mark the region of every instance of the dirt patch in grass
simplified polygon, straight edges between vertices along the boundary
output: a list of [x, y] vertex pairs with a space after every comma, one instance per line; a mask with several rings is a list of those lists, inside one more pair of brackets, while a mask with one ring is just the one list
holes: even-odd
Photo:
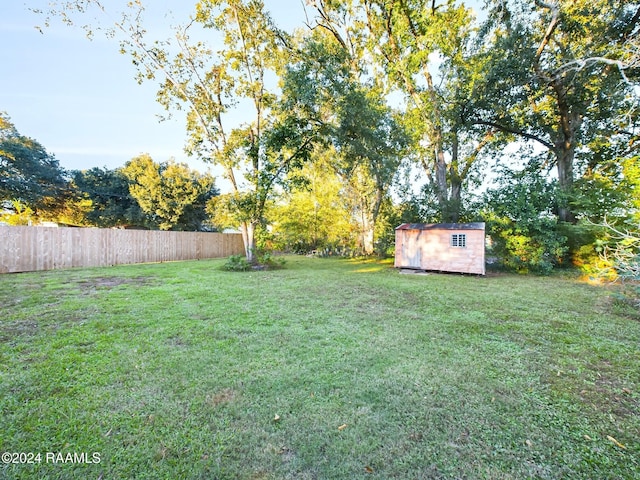
[[78, 282], [78, 284], [84, 292], [91, 292], [100, 289], [109, 289], [123, 285], [142, 286], [149, 285], [155, 283], [153, 278], [147, 277], [134, 277], [130, 278], [113, 276], [114, 277], [98, 277]]
[[28, 320], [17, 321], [0, 325], [0, 342], [11, 342], [18, 338], [29, 338], [35, 336], [39, 331], [39, 324], [31, 319], [26, 319]]
[[11, 322], [0, 322], [0, 342], [9, 342], [14, 343], [19, 340], [22, 341], [36, 337], [40, 335], [49, 335], [62, 328], [66, 328], [70, 324], [81, 324], [86, 321], [92, 314], [94, 310], [75, 311], [65, 312], [62, 314], [54, 305], [50, 311], [36, 317], [18, 320]]
[[612, 373], [615, 369], [610, 362], [604, 360], [595, 365], [590, 366], [595, 373], [594, 382], [586, 382], [585, 387], [580, 392], [581, 399], [586, 403], [603, 412], [610, 413], [619, 417], [624, 418], [635, 416], [640, 409], [640, 400], [637, 395], [637, 392], [633, 392], [619, 377]]
[[170, 346], [177, 348], [187, 348], [191, 346], [191, 342], [187, 339], [185, 339], [178, 335], [170, 336], [167, 340], [167, 344]]
[[624, 294], [624, 291], [619, 284], [612, 284], [607, 286], [602, 287], [609, 291], [608, 295], [603, 295], [599, 297], [595, 304], [595, 309], [600, 313], [608, 315], [617, 315], [631, 320], [640, 321], [640, 299]]
[[636, 416], [640, 408], [640, 396], [633, 386], [628, 384], [615, 372], [620, 370], [621, 366], [614, 366], [612, 362], [604, 359], [586, 364], [580, 372], [576, 371], [568, 372], [560, 371], [556, 374], [549, 373], [548, 381], [556, 390], [568, 392], [582, 404], [588, 410], [602, 414], [613, 415], [621, 419], [629, 419]]
[[213, 395], [207, 395], [207, 403], [212, 406], [215, 407], [232, 402], [237, 396], [238, 392], [230, 388], [226, 388], [217, 393]]

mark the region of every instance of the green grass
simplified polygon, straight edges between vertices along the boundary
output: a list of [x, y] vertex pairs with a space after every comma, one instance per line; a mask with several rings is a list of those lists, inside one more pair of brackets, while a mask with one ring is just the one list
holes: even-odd
[[[0, 452], [41, 452], [40, 464], [0, 466], [0, 479], [350, 479], [367, 478], [390, 479], [601, 479], [640, 478], [640, 322], [635, 312], [617, 302], [606, 289], [587, 285], [570, 278], [514, 276], [402, 275], [385, 263], [289, 257], [285, 270], [235, 273], [221, 271], [222, 260], [7, 275], [0, 275]], [[101, 463], [47, 464], [46, 452], [99, 454]]]

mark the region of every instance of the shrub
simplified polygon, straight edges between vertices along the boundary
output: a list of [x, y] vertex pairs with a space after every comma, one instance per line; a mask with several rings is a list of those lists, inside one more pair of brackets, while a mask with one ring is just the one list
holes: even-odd
[[242, 271], [257, 270], [276, 269], [283, 268], [286, 263], [285, 259], [281, 257], [277, 257], [271, 253], [259, 251], [254, 254], [254, 263], [249, 262], [244, 255], [236, 255], [230, 256], [222, 267], [223, 270], [230, 271]]
[[284, 268], [286, 261], [283, 257], [278, 257], [270, 252], [266, 252], [258, 251], [255, 256], [258, 266], [268, 269], [275, 269]]
[[533, 164], [520, 171], [515, 171], [504, 168], [497, 180], [498, 187], [487, 191], [484, 196], [485, 200], [484, 216], [492, 242], [492, 254], [497, 257], [499, 264], [508, 269], [523, 273], [549, 274], [555, 266], [565, 263], [568, 250], [568, 238], [563, 233], [555, 213], [556, 208], [555, 201], [557, 194], [557, 182], [550, 182], [541, 174], [539, 165]]
[[226, 262], [223, 266], [223, 270], [232, 271], [247, 271], [251, 269], [252, 265], [248, 261], [244, 255], [233, 255], [228, 258]]
[[508, 270], [525, 273], [549, 274], [555, 266], [562, 262], [567, 251], [566, 238], [557, 232], [555, 219], [538, 219], [538, 221], [527, 224], [517, 223], [505, 218], [493, 218], [488, 221], [488, 232], [492, 240], [491, 254], [496, 256], [499, 264]]
[[617, 279], [622, 286], [621, 291], [622, 298], [637, 307], [640, 307], [640, 228], [636, 227], [627, 228], [614, 226], [609, 224], [605, 221], [603, 225], [607, 230], [609, 235], [608, 242], [600, 242], [600, 253], [602, 261], [609, 263], [613, 266], [617, 275]]

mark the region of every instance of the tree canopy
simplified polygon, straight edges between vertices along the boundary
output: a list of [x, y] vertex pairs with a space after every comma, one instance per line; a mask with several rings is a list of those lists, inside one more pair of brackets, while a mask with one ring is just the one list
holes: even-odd
[[122, 173], [129, 181], [129, 193], [137, 202], [143, 212], [147, 215], [149, 223], [156, 225], [162, 230], [201, 230], [206, 217], [205, 208], [208, 201], [219, 193], [215, 186], [214, 178], [208, 174], [200, 174], [190, 169], [187, 165], [171, 161], [156, 163], [148, 154], [143, 154], [129, 161], [122, 169]]
[[20, 134], [16, 128], [11, 122], [7, 114], [0, 113], [0, 200], [5, 201], [17, 200], [35, 209], [46, 208], [48, 199], [63, 196], [66, 184], [64, 177], [65, 173], [53, 155], [49, 154], [43, 146], [35, 140]]
[[[230, 190], [209, 203], [220, 225], [240, 228], [249, 261], [270, 220], [288, 245], [297, 241], [280, 230], [287, 224], [309, 247], [317, 245], [320, 232], [327, 239], [333, 234], [315, 224], [331, 210], [336, 218], [347, 211], [364, 251], [370, 253], [379, 231], [375, 224], [384, 210], [385, 225], [394, 218], [443, 221], [487, 220], [496, 238], [504, 238], [505, 256], [517, 257], [532, 269], [567, 263], [568, 258], [593, 241], [595, 233], [583, 236], [584, 221], [602, 221], [614, 217], [624, 223], [638, 217], [638, 175], [640, 2], [624, 0], [487, 0], [480, 15], [462, 0], [362, 0], [305, 2], [306, 24], [294, 32], [281, 31], [261, 0], [200, 0], [172, 39], [151, 39], [144, 20], [144, 3], [133, 1], [106, 33], [119, 38], [122, 50], [138, 65], [138, 81], [157, 81], [159, 102], [171, 115], [180, 112], [186, 116], [187, 152], [221, 167]], [[131, 186], [130, 192], [163, 229], [176, 227], [181, 209], [170, 212], [161, 202], [180, 203], [175, 194], [149, 195], [177, 165], [154, 166], [151, 159], [137, 159], [125, 168], [130, 182], [147, 182]], [[49, 15], [83, 25], [88, 5], [108, 11], [100, 0], [53, 1]], [[311, 187], [321, 165], [326, 182], [338, 188], [347, 210], [331, 209], [322, 198], [337, 194]], [[311, 231], [284, 216], [314, 217]], [[135, 169], [156, 171], [144, 176]], [[93, 34], [97, 25], [85, 27]]]
[[87, 222], [98, 227], [119, 227], [132, 226], [143, 227], [150, 226], [141, 207], [129, 191], [130, 182], [121, 169], [110, 170], [106, 168], [95, 167], [84, 171], [73, 171], [72, 182], [78, 191], [78, 196], [87, 199], [91, 202], [91, 210], [85, 214]]
[[576, 179], [616, 163], [629, 154], [634, 142], [638, 139], [638, 109], [637, 76], [637, 68], [629, 57], [629, 45], [633, 38], [637, 43], [640, 8], [639, 2], [599, 0], [558, 1], [529, 0], [525, 1], [489, 1], [488, 21], [484, 24], [481, 38], [484, 43], [479, 54], [483, 59], [485, 82], [478, 88], [470, 118], [473, 123], [490, 126], [536, 144], [542, 151], [546, 165], [555, 166], [559, 185], [558, 212], [560, 220], [573, 222], [577, 219], [571, 203]]

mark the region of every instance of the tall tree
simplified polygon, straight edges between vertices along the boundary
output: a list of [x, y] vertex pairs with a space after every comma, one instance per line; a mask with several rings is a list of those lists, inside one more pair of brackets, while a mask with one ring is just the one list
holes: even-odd
[[39, 208], [48, 209], [55, 208], [55, 202], [51, 200], [64, 196], [66, 189], [66, 181], [63, 170], [53, 155], [49, 154], [43, 146], [35, 140], [20, 134], [10, 120], [7, 114], [0, 112], [0, 200], [17, 200], [37, 210]]
[[[285, 181], [288, 172], [299, 167], [308, 156], [312, 142], [297, 139], [306, 130], [293, 122], [278, 122], [272, 111], [275, 96], [268, 85], [280, 64], [280, 42], [287, 36], [276, 28], [261, 0], [202, 0], [195, 3], [195, 15], [184, 25], [176, 28], [174, 41], [147, 41], [143, 17], [144, 8], [141, 0], [128, 3], [131, 10], [125, 13], [107, 33], [121, 37], [121, 51], [129, 53], [139, 69], [139, 81], [158, 79], [161, 83], [157, 100], [169, 111], [186, 111], [188, 136], [187, 152], [222, 167], [231, 189], [227, 204], [234, 212], [243, 236], [247, 259], [253, 261], [256, 229], [263, 220], [265, 209], [276, 185]], [[75, 15], [85, 15], [89, 5], [106, 13], [106, 5], [99, 0], [56, 1], [47, 14], [72, 22]], [[217, 45], [192, 39], [212, 31]], [[92, 34], [96, 26], [86, 25], [87, 32]]]
[[301, 39], [282, 77], [283, 100], [282, 109], [289, 118], [297, 118], [315, 131], [316, 144], [330, 146], [335, 156], [332, 167], [350, 188], [358, 199], [357, 217], [361, 225], [363, 250], [367, 253], [373, 253], [375, 226], [383, 198], [387, 195], [400, 164], [404, 158], [408, 137], [400, 121], [385, 101], [381, 90], [359, 65], [362, 59], [354, 57], [355, 53], [333, 34], [319, 29]]
[[404, 122], [413, 135], [413, 150], [415, 159], [424, 171], [438, 202], [441, 220], [457, 222], [460, 215], [462, 191], [470, 176], [473, 167], [485, 147], [496, 140], [491, 128], [470, 132], [460, 111], [466, 104], [461, 82], [455, 80], [460, 71], [474, 65], [466, 62], [464, 56], [469, 48], [473, 21], [470, 10], [452, 0], [437, 2], [422, 0], [353, 0], [349, 2], [312, 2], [318, 13], [316, 21], [318, 26], [329, 31], [344, 45], [366, 62], [369, 75], [388, 92], [399, 93], [403, 98]]
[[638, 69], [632, 58], [630, 45], [638, 39], [640, 20], [640, 3], [626, 0], [530, 0], [524, 1], [497, 0], [488, 2], [491, 7], [487, 22], [482, 29], [487, 81], [476, 93], [477, 101], [474, 111], [475, 123], [489, 126], [534, 142], [546, 152], [546, 164], [555, 166], [559, 183], [558, 216], [561, 221], [572, 222], [576, 219], [571, 203], [576, 177], [592, 170], [607, 157], [618, 156], [638, 139], [637, 79]]
[[130, 182], [121, 169], [110, 169], [96, 167], [88, 170], [72, 172], [73, 183], [78, 191], [79, 196], [91, 201], [91, 208], [86, 214], [86, 219], [90, 224], [100, 227], [147, 226], [145, 215], [137, 201], [132, 197], [129, 191]]
[[136, 199], [140, 207], [161, 230], [198, 230], [202, 228], [202, 224], [206, 217], [205, 209], [207, 201], [219, 193], [214, 185], [214, 178], [208, 174], [201, 174], [192, 170], [185, 164], [172, 161], [156, 163], [149, 155], [145, 154], [132, 159], [123, 167], [122, 172], [130, 181], [129, 190], [132, 197]]
[[390, 187], [403, 160], [408, 139], [398, 119], [393, 116], [375, 89], [364, 91], [357, 89], [343, 104], [347, 107], [337, 131], [335, 143], [341, 154], [334, 168], [351, 189], [357, 201], [356, 217], [360, 222], [362, 235], [361, 243], [365, 253], [370, 254], [374, 252], [376, 225], [383, 201], [389, 194]]

